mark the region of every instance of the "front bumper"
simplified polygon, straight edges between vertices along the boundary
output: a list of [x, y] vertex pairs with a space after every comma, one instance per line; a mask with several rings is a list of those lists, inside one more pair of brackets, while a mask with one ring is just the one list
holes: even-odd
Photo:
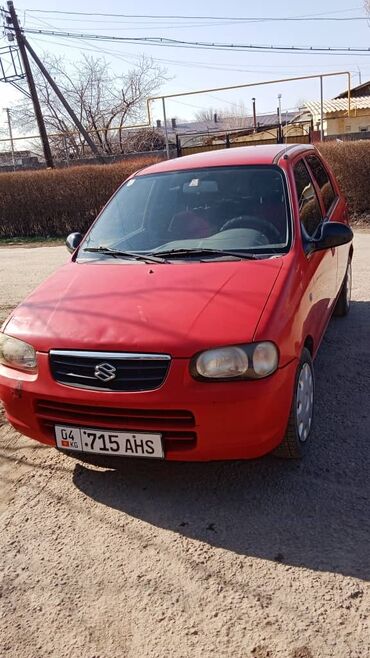
[[216, 382], [197, 382], [189, 375], [189, 359], [173, 359], [167, 378], [159, 389], [147, 392], [119, 393], [90, 390], [66, 386], [55, 381], [50, 372], [48, 354], [38, 353], [38, 375], [25, 374], [0, 365], [0, 398], [3, 402], [7, 418], [16, 430], [29, 437], [55, 447], [54, 424], [60, 424], [135, 431], [162, 432], [166, 459], [184, 461], [198, 461], [254, 458], [270, 452], [282, 441], [287, 425], [293, 392], [297, 361], [293, 361], [266, 379], [252, 381]]

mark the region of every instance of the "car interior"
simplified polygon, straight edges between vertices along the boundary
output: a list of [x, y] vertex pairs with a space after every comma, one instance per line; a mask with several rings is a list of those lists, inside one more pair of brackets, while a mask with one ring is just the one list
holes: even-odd
[[135, 178], [122, 187], [105, 210], [88, 237], [89, 247], [97, 242], [115, 249], [158, 252], [172, 248], [255, 249], [287, 247], [289, 236], [286, 195], [281, 172], [274, 167], [224, 167], [200, 170], [182, 171]]

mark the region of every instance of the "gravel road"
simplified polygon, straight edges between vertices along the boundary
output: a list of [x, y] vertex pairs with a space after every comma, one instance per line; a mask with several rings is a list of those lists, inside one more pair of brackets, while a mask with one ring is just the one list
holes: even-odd
[[[348, 319], [332, 319], [316, 362], [317, 400], [315, 429], [309, 454], [302, 463], [281, 462], [271, 457], [244, 463], [185, 464], [128, 462], [123, 471], [116, 472], [85, 466], [19, 435], [0, 419], [0, 576], [0, 658], [268, 658], [370, 658], [370, 591], [367, 583], [370, 573], [369, 475], [370, 435], [370, 233], [358, 232], [355, 245], [353, 305]], [[25, 294], [67, 258], [66, 250], [60, 247], [0, 249], [0, 321]]]

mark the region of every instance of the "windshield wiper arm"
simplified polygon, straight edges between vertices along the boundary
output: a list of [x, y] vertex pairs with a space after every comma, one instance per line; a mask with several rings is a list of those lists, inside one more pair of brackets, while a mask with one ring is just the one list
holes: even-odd
[[85, 252], [96, 253], [100, 253], [104, 255], [109, 255], [117, 258], [121, 257], [125, 257], [130, 258], [134, 260], [141, 260], [146, 262], [157, 263], [166, 263], [168, 262], [165, 258], [148, 254], [142, 254], [134, 252], [117, 250], [106, 247], [101, 246], [99, 247], [87, 247], [82, 250]]
[[231, 256], [235, 258], [250, 260], [258, 259], [258, 256], [254, 254], [235, 251], [229, 251], [220, 249], [204, 248], [180, 248], [155, 252], [162, 256], [169, 257], [173, 256], [200, 255], [207, 254], [219, 256]]

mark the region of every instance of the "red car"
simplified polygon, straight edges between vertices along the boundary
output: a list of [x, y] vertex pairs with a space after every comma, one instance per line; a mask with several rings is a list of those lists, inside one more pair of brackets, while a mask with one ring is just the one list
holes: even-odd
[[0, 394], [9, 422], [22, 434], [98, 464], [100, 456], [129, 456], [175, 460], [251, 459], [275, 450], [286, 457], [300, 457], [309, 439], [314, 411], [314, 359], [332, 313], [346, 315], [350, 306], [352, 239], [346, 202], [330, 169], [313, 146], [275, 145], [240, 148], [199, 154], [160, 163], [137, 172], [119, 188], [85, 236], [74, 233], [66, 240], [72, 259], [51, 276], [12, 313], [0, 332]]

